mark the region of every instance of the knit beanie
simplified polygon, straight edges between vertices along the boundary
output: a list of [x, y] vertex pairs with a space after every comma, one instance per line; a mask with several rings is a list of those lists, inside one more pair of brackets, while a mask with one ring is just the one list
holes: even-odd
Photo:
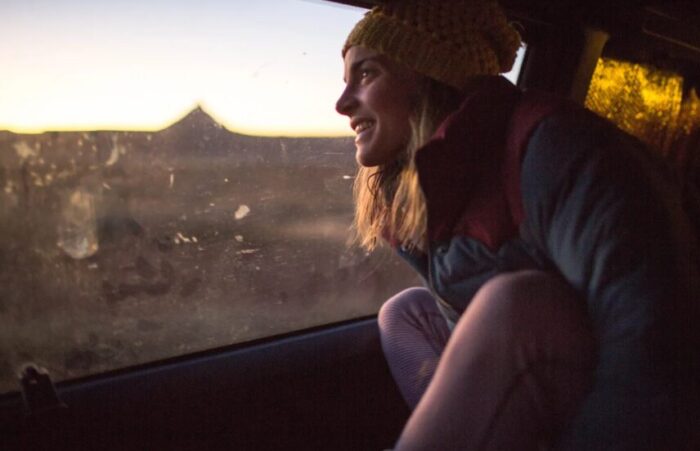
[[519, 34], [510, 24], [501, 8], [492, 0], [395, 0], [373, 7], [356, 25], [349, 35], [342, 50], [343, 57], [351, 46], [360, 46], [374, 50], [424, 75], [461, 90], [465, 87], [470, 77], [477, 75], [493, 75], [509, 71], [514, 63], [517, 50], [521, 43]]

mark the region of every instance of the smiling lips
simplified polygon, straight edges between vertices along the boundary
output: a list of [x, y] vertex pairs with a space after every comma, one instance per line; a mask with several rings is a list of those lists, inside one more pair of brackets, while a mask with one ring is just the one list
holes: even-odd
[[374, 125], [374, 121], [368, 120], [362, 120], [354, 125], [353, 123], [353, 128], [356, 134], [355, 142], [359, 141], [367, 130], [371, 129]]

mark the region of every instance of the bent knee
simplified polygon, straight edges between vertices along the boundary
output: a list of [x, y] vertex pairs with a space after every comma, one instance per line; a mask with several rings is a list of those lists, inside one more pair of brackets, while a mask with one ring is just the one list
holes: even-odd
[[470, 307], [479, 310], [481, 314], [498, 318], [499, 324], [514, 327], [532, 327], [540, 324], [549, 326], [554, 323], [585, 323], [586, 314], [584, 304], [573, 288], [557, 275], [541, 271], [527, 270], [498, 275], [485, 283], [475, 296]]
[[411, 287], [400, 292], [388, 299], [381, 307], [378, 314], [378, 320], [380, 329], [384, 329], [397, 321], [413, 316], [427, 310], [438, 309], [434, 306], [435, 302], [430, 291], [423, 287]]

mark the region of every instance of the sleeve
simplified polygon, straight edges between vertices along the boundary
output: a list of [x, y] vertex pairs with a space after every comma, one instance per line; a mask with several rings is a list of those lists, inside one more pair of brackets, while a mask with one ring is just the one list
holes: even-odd
[[598, 360], [592, 389], [561, 442], [563, 449], [620, 450], [669, 449], [669, 440], [676, 438], [677, 417], [686, 379], [697, 377], [697, 337], [693, 338], [692, 325], [698, 318], [696, 235], [690, 227], [670, 168], [638, 142], [591, 113], [582, 110], [554, 115], [541, 123], [530, 138], [522, 165], [521, 184], [527, 226], [537, 246], [585, 300], [598, 345]]

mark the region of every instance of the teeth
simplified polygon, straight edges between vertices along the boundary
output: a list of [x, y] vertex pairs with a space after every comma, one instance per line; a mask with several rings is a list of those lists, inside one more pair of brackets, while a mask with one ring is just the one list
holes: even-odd
[[365, 130], [373, 126], [373, 122], [369, 121], [366, 122], [363, 122], [359, 124], [355, 127], [355, 131], [356, 133], [360, 133]]

